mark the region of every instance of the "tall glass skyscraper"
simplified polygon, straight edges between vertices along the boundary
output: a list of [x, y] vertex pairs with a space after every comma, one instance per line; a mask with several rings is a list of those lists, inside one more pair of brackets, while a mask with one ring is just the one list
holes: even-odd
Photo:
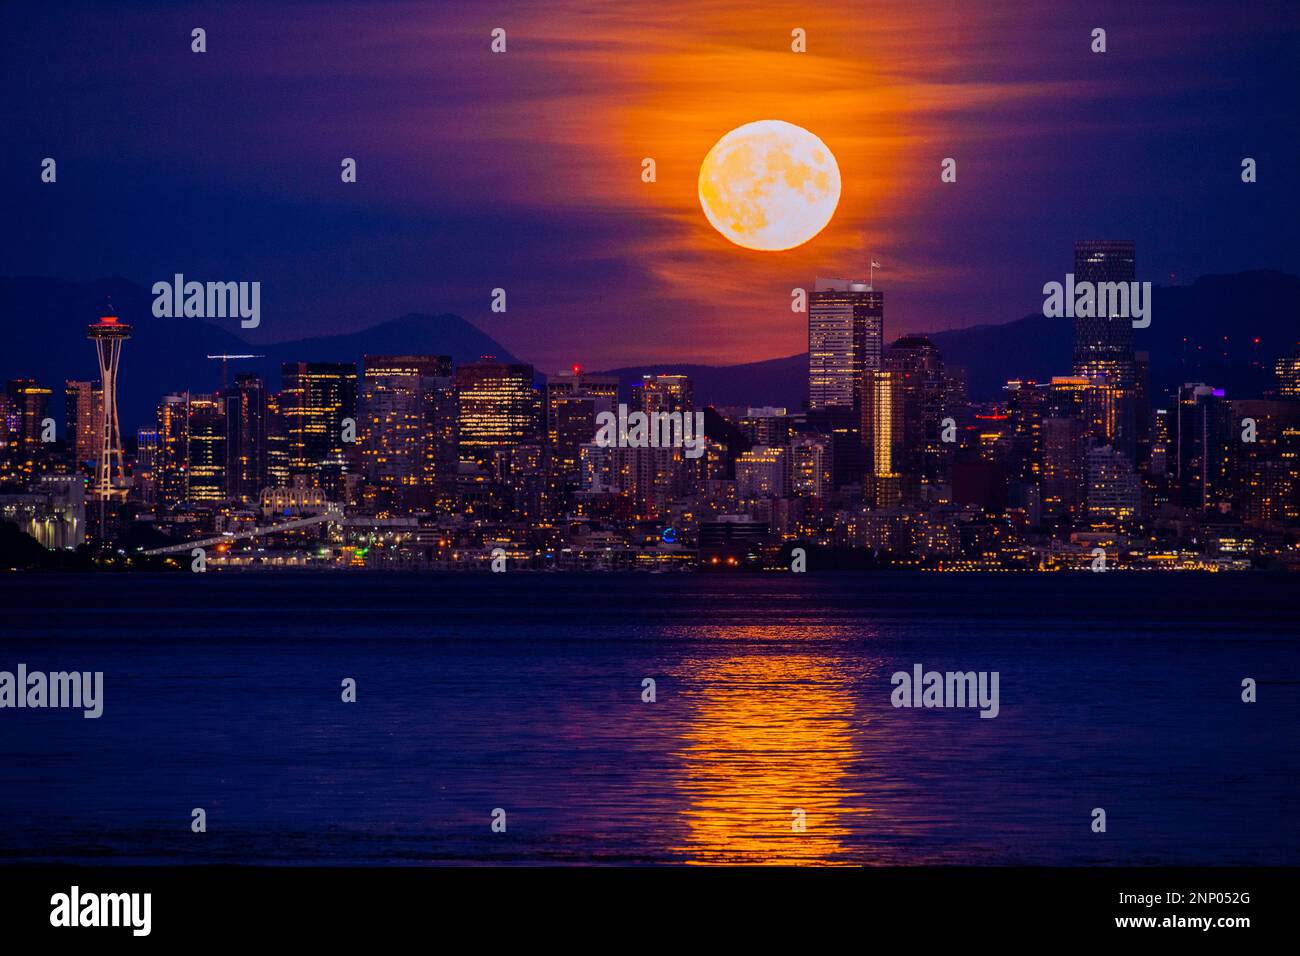
[[[1074, 375], [1088, 378], [1094, 386], [1109, 392], [1109, 400], [1097, 406], [1109, 408], [1109, 412], [1090, 423], [1095, 438], [1111, 445], [1131, 461], [1135, 461], [1137, 432], [1136, 410], [1137, 369], [1132, 336], [1132, 315], [1075, 316], [1074, 324]], [[1084, 240], [1075, 242], [1074, 255], [1075, 283], [1129, 283], [1135, 281], [1135, 243], [1130, 240]]]
[[267, 393], [261, 378], [252, 374], [240, 374], [236, 378], [234, 387], [223, 394], [226, 416], [226, 482], [228, 496], [245, 503], [258, 500], [262, 490], [269, 484], [267, 420]]
[[883, 348], [883, 293], [860, 281], [819, 278], [809, 299], [809, 410], [816, 411], [830, 407], [860, 408], [865, 370], [880, 370]]
[[809, 424], [816, 430], [832, 437], [833, 448], [834, 486], [839, 487], [864, 481], [870, 466], [861, 428], [867, 373], [881, 370], [884, 332], [883, 294], [860, 280], [818, 279], [809, 300]]

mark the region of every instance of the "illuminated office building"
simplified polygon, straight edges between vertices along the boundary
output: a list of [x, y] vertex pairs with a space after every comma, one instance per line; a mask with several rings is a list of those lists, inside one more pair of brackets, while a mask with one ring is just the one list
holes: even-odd
[[788, 447], [757, 446], [738, 456], [736, 463], [737, 494], [742, 498], [783, 498], [790, 496], [790, 471], [789, 467], [790, 451]]
[[940, 352], [926, 336], [910, 335], [898, 339], [885, 351], [884, 368], [891, 373], [897, 406], [895, 417], [897, 429], [891, 454], [893, 471], [901, 477], [903, 501], [910, 504], [933, 499], [937, 486], [951, 483], [952, 454], [955, 444], [942, 442], [943, 420], [947, 415], [947, 375]]
[[154, 506], [157, 502], [157, 477], [160, 458], [159, 451], [159, 433], [157, 427], [141, 427], [136, 431], [136, 450], [132, 468], [132, 486], [135, 497], [144, 504]]
[[1086, 490], [1086, 510], [1090, 524], [1095, 528], [1119, 528], [1132, 523], [1139, 517], [1141, 501], [1140, 482], [1136, 469], [1129, 459], [1109, 446], [1094, 446], [1087, 451], [1086, 462], [1087, 485]]
[[864, 372], [881, 368], [883, 345], [883, 293], [860, 281], [818, 278], [808, 301], [809, 327], [809, 409], [815, 411], [830, 407], [859, 408]]
[[450, 492], [456, 474], [456, 408], [450, 356], [366, 356], [361, 387], [361, 427], [359, 439], [366, 482], [365, 497], [368, 506], [377, 511], [411, 511], [435, 507], [440, 487]]
[[[1095, 439], [1108, 443], [1132, 460], [1136, 460], [1138, 435], [1137, 430], [1138, 383], [1137, 362], [1133, 347], [1132, 315], [1077, 316], [1074, 320], [1074, 375], [1091, 379], [1105, 393], [1090, 426]], [[1131, 283], [1136, 279], [1134, 242], [1123, 240], [1085, 240], [1074, 243], [1074, 283]]]
[[1184, 507], [1211, 510], [1230, 500], [1228, 469], [1234, 432], [1224, 391], [1202, 383], [1187, 383], [1179, 387], [1176, 419], [1173, 438], [1176, 450], [1173, 460], [1178, 503]]
[[1300, 398], [1300, 350], [1295, 350], [1288, 354], [1277, 358], [1274, 367], [1278, 393], [1283, 398], [1295, 399]]
[[187, 452], [185, 457], [187, 478], [185, 500], [191, 504], [213, 504], [221, 502], [227, 497], [226, 490], [226, 410], [224, 401], [217, 395], [191, 395], [188, 404]]
[[861, 483], [871, 464], [865, 452], [862, 430], [862, 410], [866, 372], [881, 369], [884, 331], [883, 294], [862, 281], [818, 278], [808, 301], [809, 351], [808, 410], [810, 427], [832, 437], [836, 487]]
[[1077, 417], [1049, 417], [1044, 418], [1041, 423], [1042, 437], [1041, 505], [1043, 515], [1066, 520], [1080, 512], [1083, 502], [1083, 486], [1085, 479], [1087, 441], [1082, 420]]
[[868, 370], [865, 379], [861, 432], [866, 452], [867, 471], [862, 486], [877, 507], [894, 507], [902, 502], [902, 477], [898, 469], [904, 458], [904, 397], [902, 392], [903, 372], [887, 370]]
[[155, 474], [157, 501], [160, 508], [167, 510], [179, 508], [186, 502], [188, 495], [188, 462], [189, 394], [173, 394], [164, 397], [157, 407], [157, 444]]
[[241, 374], [236, 377], [234, 386], [224, 393], [226, 424], [226, 483], [228, 497], [242, 503], [257, 502], [262, 490], [269, 482], [268, 414], [268, 395], [263, 381], [257, 375]]
[[486, 355], [479, 362], [458, 366], [455, 379], [458, 402], [458, 439], [461, 460], [492, 463], [495, 450], [532, 441], [539, 430], [539, 405], [537, 391], [533, 384], [534, 370], [531, 365], [501, 363]]
[[547, 444], [553, 475], [558, 482], [568, 486], [578, 486], [582, 479], [582, 446], [592, 442], [597, 429], [596, 419], [601, 412], [617, 412], [619, 383], [617, 376], [599, 375], [583, 372], [576, 366], [549, 378], [545, 387], [545, 424]]
[[8, 382], [5, 392], [4, 420], [0, 424], [0, 441], [4, 446], [4, 460], [0, 464], [0, 469], [7, 480], [20, 483], [32, 482], [44, 471], [47, 463], [46, 444], [43, 440], [44, 424], [48, 414], [52, 390], [41, 385], [33, 379], [16, 379]]
[[833, 486], [832, 440], [829, 436], [813, 435], [796, 435], [790, 441], [791, 492], [794, 496], [822, 498], [829, 496]]
[[689, 412], [694, 410], [693, 384], [688, 376], [672, 374], [649, 374], [643, 376], [641, 382], [633, 386], [629, 407], [631, 411], [641, 411], [647, 414], [657, 413]]
[[310, 485], [318, 485], [332, 492], [337, 492], [355, 454], [355, 442], [345, 443], [343, 439], [346, 420], [350, 420], [355, 428], [357, 412], [357, 372], [355, 363], [296, 362], [283, 364], [279, 409], [287, 441], [287, 468], [291, 479], [302, 477]]

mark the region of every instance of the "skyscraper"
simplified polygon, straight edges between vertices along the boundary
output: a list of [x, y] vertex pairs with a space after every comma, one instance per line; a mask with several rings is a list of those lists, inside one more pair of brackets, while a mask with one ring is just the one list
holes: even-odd
[[863, 488], [877, 507], [894, 507], [902, 502], [902, 480], [898, 468], [904, 457], [904, 399], [902, 385], [904, 373], [900, 371], [868, 369], [865, 374], [864, 399], [862, 403], [862, 434], [866, 451], [868, 470], [863, 479]]
[[1064, 520], [1079, 513], [1083, 503], [1083, 487], [1086, 477], [1086, 444], [1082, 420], [1077, 417], [1049, 417], [1042, 419], [1042, 445], [1041, 504], [1044, 515]]
[[1136, 520], [1140, 513], [1141, 498], [1139, 477], [1132, 461], [1109, 446], [1099, 445], [1088, 449], [1086, 460], [1087, 487], [1086, 492], [1086, 508], [1089, 521], [1093, 528], [1110, 528], [1123, 526]]
[[792, 494], [798, 497], [808, 497], [823, 498], [829, 495], [832, 484], [831, 440], [828, 436], [810, 435], [798, 435], [790, 440]]
[[[1075, 317], [1074, 354], [1074, 370], [1076, 375], [1093, 376], [1100, 373], [1110, 373], [1133, 360], [1131, 316], [1105, 316]], [[1135, 280], [1135, 242], [1121, 240], [1085, 240], [1074, 243], [1074, 274], [1076, 283], [1128, 283]]]
[[134, 493], [145, 505], [154, 506], [157, 502], [157, 480], [159, 461], [159, 434], [157, 428], [142, 427], [136, 430], [136, 452], [132, 470], [132, 477]]
[[458, 366], [455, 377], [459, 405], [458, 414], [460, 457], [464, 460], [491, 461], [493, 450], [524, 443], [535, 437], [538, 430], [539, 404], [536, 390], [533, 384], [534, 370], [532, 365], [499, 363], [494, 356], [483, 356], [479, 362]]
[[189, 396], [186, 462], [187, 479], [186, 498], [187, 503], [215, 504], [227, 498], [227, 423], [225, 402], [217, 395], [203, 394]]
[[[1093, 421], [1092, 430], [1097, 441], [1109, 443], [1132, 461], [1136, 458], [1137, 432], [1136, 407], [1137, 372], [1133, 343], [1131, 314], [1113, 315], [1076, 316], [1074, 323], [1074, 375], [1088, 378], [1099, 388], [1109, 393], [1106, 401], [1099, 406], [1107, 411]], [[1127, 240], [1085, 240], [1074, 243], [1074, 282], [1107, 283], [1129, 283], [1135, 281], [1135, 242]]]
[[8, 382], [6, 389], [6, 419], [0, 426], [7, 434], [4, 463], [0, 463], [8, 479], [25, 483], [33, 481], [45, 470], [47, 456], [43, 439], [44, 423], [47, 417], [52, 390], [40, 385], [35, 379], [16, 379]]
[[553, 475], [561, 485], [575, 487], [581, 483], [582, 472], [581, 449], [584, 444], [591, 443], [596, 432], [596, 417], [602, 412], [616, 412], [619, 382], [617, 376], [586, 373], [576, 366], [570, 371], [564, 371], [548, 378], [545, 388], [545, 414], [547, 446]]
[[1042, 422], [1048, 405], [1049, 391], [1034, 381], [1012, 380], [1005, 385], [1006, 409], [1011, 424], [1010, 445], [1007, 461], [1011, 478], [1032, 482], [1040, 478], [1042, 467]]
[[870, 463], [864, 453], [862, 427], [863, 403], [866, 372], [881, 369], [884, 333], [883, 294], [860, 280], [818, 278], [809, 299], [809, 425], [833, 438], [834, 483], [837, 488], [861, 482]]
[[338, 491], [342, 474], [346, 472], [354, 446], [343, 441], [345, 420], [357, 421], [357, 371], [355, 363], [297, 362], [283, 364], [279, 406], [287, 440], [287, 466], [290, 478], [301, 477], [309, 484], [323, 487], [332, 493]]
[[97, 442], [102, 426], [104, 408], [102, 387], [96, 382], [67, 380], [65, 384], [65, 432], [71, 451], [71, 459], [78, 468], [95, 463], [97, 455]]
[[454, 391], [452, 385], [452, 359], [448, 356], [400, 356], [365, 356], [361, 393], [360, 440], [368, 506], [380, 511], [410, 511], [434, 506], [439, 487], [451, 487], [456, 467]]
[[281, 408], [281, 393], [267, 393], [266, 437], [267, 441], [267, 474], [269, 486], [277, 488], [289, 488], [292, 482], [289, 466], [289, 445], [288, 434]]
[[908, 335], [897, 340], [885, 351], [884, 366], [895, 375], [899, 405], [899, 432], [895, 439], [893, 469], [901, 475], [903, 499], [909, 504], [930, 498], [936, 486], [950, 483], [953, 443], [942, 442], [942, 421], [947, 414], [946, 374], [942, 358], [938, 350], [926, 336]]
[[188, 495], [188, 462], [189, 394], [172, 394], [164, 397], [157, 407], [157, 447], [155, 465], [157, 503], [162, 510], [178, 509], [186, 502]]
[[1229, 500], [1231, 491], [1227, 478], [1232, 425], [1229, 419], [1230, 406], [1225, 399], [1224, 390], [1200, 383], [1187, 383], [1179, 387], [1177, 417], [1173, 439], [1176, 451], [1173, 461], [1180, 504], [1184, 507], [1210, 510]]
[[818, 278], [808, 303], [809, 323], [809, 410], [816, 411], [829, 407], [860, 408], [864, 370], [881, 368], [883, 341], [883, 293], [860, 281]]
[[226, 485], [228, 496], [242, 503], [258, 501], [261, 492], [269, 483], [269, 467], [267, 391], [261, 378], [252, 374], [241, 374], [236, 377], [234, 386], [224, 392], [226, 445]]

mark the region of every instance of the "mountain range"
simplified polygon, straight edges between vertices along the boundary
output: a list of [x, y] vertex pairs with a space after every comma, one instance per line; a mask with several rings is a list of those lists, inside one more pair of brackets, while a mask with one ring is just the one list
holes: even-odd
[[[504, 361], [525, 361], [458, 315], [413, 313], [350, 333], [254, 346], [240, 338], [236, 319], [224, 326], [201, 319], [156, 319], [152, 314], [153, 296], [142, 286], [119, 277], [82, 283], [42, 278], [0, 278], [0, 309], [8, 320], [0, 367], [0, 378], [33, 377], [56, 390], [54, 413], [61, 415], [63, 380], [98, 378], [93, 346], [85, 339], [86, 326], [100, 315], [109, 300], [134, 330], [122, 358], [119, 399], [124, 432], [152, 419], [159, 397], [174, 390], [213, 391], [221, 385], [222, 365], [206, 355], [256, 353], [258, 359], [230, 361], [227, 375], [254, 371], [278, 389], [282, 361], [360, 361], [365, 354], [450, 354], [459, 365], [492, 354]], [[1135, 348], [1150, 353], [1153, 394], [1165, 391], [1184, 381], [1204, 381], [1227, 388], [1229, 396], [1256, 394], [1270, 383], [1274, 357], [1293, 351], [1300, 336], [1294, 317], [1300, 297], [1300, 277], [1273, 270], [1201, 277], [1190, 285], [1154, 287], [1151, 327], [1134, 331]], [[949, 365], [965, 367], [973, 399], [995, 399], [1006, 380], [1068, 374], [1071, 366], [1072, 320], [1037, 314], [998, 325], [983, 325], [929, 335]], [[668, 363], [612, 369], [627, 388], [644, 374], [675, 372], [691, 376], [698, 403], [720, 406], [771, 405], [800, 409], [806, 394], [807, 358], [806, 353], [731, 366]], [[886, 300], [887, 342], [908, 331], [889, 328]]]
[[0, 313], [8, 317], [4, 348], [0, 355], [0, 378], [29, 377], [56, 389], [55, 413], [62, 413], [62, 384], [66, 379], [99, 380], [94, 347], [86, 338], [86, 327], [103, 313], [109, 301], [123, 320], [132, 326], [131, 340], [123, 348], [119, 376], [119, 410], [124, 434], [151, 420], [160, 397], [175, 391], [211, 392], [222, 386], [222, 362], [206, 356], [224, 354], [257, 354], [258, 359], [230, 360], [225, 371], [230, 382], [238, 372], [259, 373], [274, 390], [279, 388], [281, 363], [293, 361], [360, 361], [365, 354], [448, 354], [459, 365], [491, 354], [506, 362], [520, 361], [511, 352], [458, 315], [409, 314], [350, 334], [313, 337], [272, 344], [250, 345], [237, 334], [238, 320], [230, 319], [223, 325], [197, 318], [156, 319], [152, 312], [153, 297], [144, 287], [118, 277], [83, 283], [28, 277], [0, 279]]

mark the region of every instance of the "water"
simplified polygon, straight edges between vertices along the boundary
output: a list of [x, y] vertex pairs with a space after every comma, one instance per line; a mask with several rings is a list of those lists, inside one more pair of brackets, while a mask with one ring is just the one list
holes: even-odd
[[[395, 864], [523, 863], [1168, 864], [1300, 864], [1300, 651], [1294, 625], [1300, 594], [1293, 579], [1273, 575], [1067, 574], [620, 575], [250, 574], [0, 576], [0, 670], [103, 670], [105, 716], [86, 721], [78, 711], [0, 710], [0, 860], [9, 862]], [[976, 710], [892, 708], [890, 675], [920, 663], [931, 669], [999, 671], [1001, 715], [981, 720]], [[1259, 703], [1240, 701], [1242, 677], [1259, 680]], [[207, 833], [191, 833], [191, 809], [206, 809]], [[1107, 833], [1091, 832], [1092, 808], [1106, 808]], [[341, 702], [341, 680], [357, 680], [358, 702]], [[491, 832], [493, 809], [506, 810], [507, 832]], [[657, 701], [642, 702], [643, 678], [655, 678]], [[805, 811], [807, 832], [792, 833], [792, 810]]]

